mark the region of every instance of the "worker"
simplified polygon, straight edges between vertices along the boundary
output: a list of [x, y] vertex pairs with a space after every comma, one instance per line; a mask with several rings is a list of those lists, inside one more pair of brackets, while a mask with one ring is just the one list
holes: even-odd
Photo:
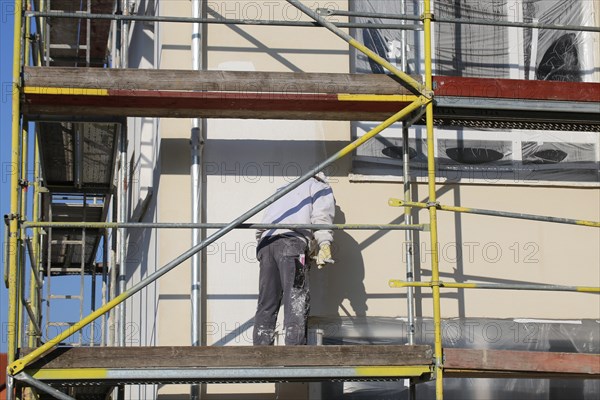
[[[254, 322], [253, 345], [273, 345], [275, 340], [276, 324], [279, 311], [282, 301], [284, 308], [285, 345], [305, 345], [307, 340], [307, 323], [310, 305], [309, 278], [309, 269], [313, 259], [319, 268], [333, 262], [331, 251], [333, 239], [332, 231], [328, 229], [312, 231], [308, 229], [270, 229], [257, 231], [257, 258], [260, 264], [258, 304]], [[332, 224], [335, 212], [335, 201], [331, 187], [323, 173], [318, 173], [267, 207], [262, 223], [299, 224]]]

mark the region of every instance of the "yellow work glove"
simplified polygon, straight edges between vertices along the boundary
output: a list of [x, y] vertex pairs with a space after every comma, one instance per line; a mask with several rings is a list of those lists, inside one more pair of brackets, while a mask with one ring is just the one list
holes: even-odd
[[316, 262], [317, 266], [320, 270], [322, 268], [327, 264], [332, 264], [335, 262], [332, 258], [331, 249], [330, 243], [326, 242], [325, 242], [320, 245], [319, 251], [316, 258]]

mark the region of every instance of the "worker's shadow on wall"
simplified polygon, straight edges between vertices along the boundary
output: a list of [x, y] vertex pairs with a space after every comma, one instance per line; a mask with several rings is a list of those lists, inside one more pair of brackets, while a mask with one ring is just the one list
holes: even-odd
[[[334, 243], [332, 251], [335, 264], [326, 266], [321, 269], [313, 268], [311, 275], [311, 315], [317, 317], [327, 317], [324, 323], [332, 325], [330, 326], [318, 326], [325, 331], [326, 337], [336, 333], [331, 330], [338, 330], [342, 322], [342, 316], [351, 317], [351, 320], [356, 322], [365, 318], [367, 314], [367, 296], [364, 284], [365, 268], [359, 244], [347, 231], [339, 230], [334, 232]], [[344, 212], [337, 205], [334, 223], [341, 224], [346, 222]], [[346, 299], [349, 303], [350, 309], [344, 303]], [[321, 321], [313, 320], [321, 325]]]

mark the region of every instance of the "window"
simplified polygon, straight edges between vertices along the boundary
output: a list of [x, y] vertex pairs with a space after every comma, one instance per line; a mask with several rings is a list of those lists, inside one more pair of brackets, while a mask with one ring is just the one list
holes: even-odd
[[[598, 133], [553, 131], [483, 129], [440, 127], [436, 129], [435, 155], [439, 179], [447, 181], [482, 183], [569, 184], [600, 185], [600, 141]], [[459, 76], [572, 81], [597, 81], [598, 70], [593, 61], [598, 52], [593, 36], [578, 32], [509, 27], [435, 23], [434, 28], [434, 74]], [[435, 16], [447, 18], [503, 20], [575, 25], [593, 25], [593, 3], [588, 1], [576, 0], [571, 2], [526, 0], [461, 0], [435, 2]], [[402, 133], [399, 125], [388, 129], [357, 150], [353, 164], [354, 179], [359, 180], [394, 180], [402, 177]], [[353, 35], [391, 63], [411, 74], [423, 74], [421, 32], [368, 28], [354, 30]], [[412, 178], [417, 179], [426, 177], [427, 156], [426, 131], [421, 125], [409, 128], [409, 140]], [[361, 0], [351, 2], [354, 11], [419, 15], [418, 2], [407, 1], [407, 11], [400, 10], [400, 2], [391, 0]], [[353, 71], [360, 73], [387, 73], [381, 67], [357, 51], [353, 56]], [[361, 136], [377, 125], [370, 122], [353, 123], [353, 137]], [[366, 23], [399, 23], [391, 20], [357, 17], [355, 21]]]

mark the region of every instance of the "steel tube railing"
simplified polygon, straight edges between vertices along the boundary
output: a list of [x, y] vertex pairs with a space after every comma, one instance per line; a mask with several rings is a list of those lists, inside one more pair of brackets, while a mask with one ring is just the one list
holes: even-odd
[[396, 199], [389, 199], [389, 206], [403, 207], [427, 208], [431, 206], [435, 207], [439, 210], [445, 211], [483, 215], [518, 219], [531, 220], [545, 222], [557, 223], [575, 225], [600, 228], [600, 222], [596, 221], [580, 220], [556, 217], [546, 216], [531, 214], [517, 213], [502, 211], [453, 206], [441, 205], [437, 203], [433, 204], [417, 202], [412, 202]]
[[582, 286], [574, 286], [543, 284], [501, 284], [479, 283], [470, 283], [448, 282], [439, 281], [435, 282], [410, 282], [398, 280], [390, 280], [389, 283], [390, 287], [397, 288], [422, 287], [435, 287], [453, 289], [496, 289], [519, 290], [549, 291], [570, 292], [595, 293], [600, 293], [600, 287]]
[[[24, 222], [22, 225], [23, 229], [40, 227], [67, 228], [90, 228], [105, 229], [109, 228], [146, 229], [148, 228], [155, 229], [220, 229], [228, 225], [227, 223], [142, 223], [94, 222]], [[404, 224], [276, 224], [254, 223], [244, 223], [239, 225], [234, 229], [300, 229], [319, 230], [323, 229], [332, 230], [412, 230], [423, 231], [429, 229], [427, 224], [406, 225]]]
[[[320, 26], [315, 22], [274, 20], [198, 18], [163, 16], [129, 15], [119, 14], [99, 14], [83, 12], [28, 11], [24, 14], [28, 18], [32, 17], [74, 19], [90, 19], [124, 21], [183, 23], [204, 23], [250, 25], [267, 25], [276, 26], [309, 27]], [[591, 26], [579, 25], [562, 25], [527, 22], [498, 21], [483, 19], [459, 19], [435, 17], [431, 20], [436, 23], [497, 26], [586, 32], [600, 32], [600, 28]], [[346, 16], [400, 20], [405, 20], [418, 22], [422, 21], [422, 16], [399, 14], [356, 12], [327, 9], [316, 9], [320, 16]], [[332, 22], [333, 25], [339, 28], [368, 28], [383, 29], [416, 30], [423, 29], [420, 24], [410, 25], [382, 23], [342, 23]]]
[[[565, 25], [549, 24], [533, 22], [520, 22], [500, 21], [484, 19], [460, 19], [437, 17], [433, 17], [431, 22], [440, 23], [478, 25], [501, 26], [510, 27], [544, 29], [573, 31], [600, 32], [600, 28], [598, 27], [579, 25]], [[318, 8], [317, 12], [322, 15], [327, 16], [347, 16], [385, 19], [419, 21], [422, 19], [420, 16], [401, 14], [378, 13], [372, 12], [357, 12], [322, 8]]]
[[[221, 24], [244, 25], [275, 26], [304, 27], [317, 27], [320, 26], [317, 22], [300, 21], [266, 20], [254, 19], [225, 19], [163, 16], [128, 15], [120, 14], [105, 14], [60, 12], [52, 11], [48, 12], [34, 11], [25, 12], [25, 16], [29, 18], [36, 17], [71, 19], [90, 19], [120, 21], [155, 22], [178, 23], [204, 23]], [[386, 24], [354, 23], [333, 23], [336, 27], [343, 28], [370, 28], [385, 29], [408, 30], [418, 30], [422, 27], [418, 25]]]

